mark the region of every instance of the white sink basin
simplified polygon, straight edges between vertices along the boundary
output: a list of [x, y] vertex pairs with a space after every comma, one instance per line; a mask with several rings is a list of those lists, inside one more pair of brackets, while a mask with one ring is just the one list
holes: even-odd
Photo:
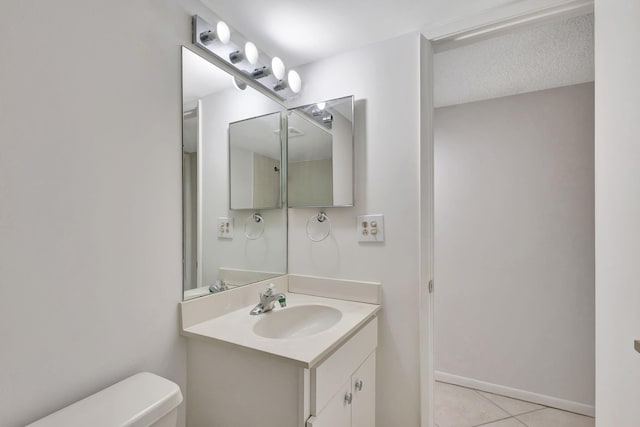
[[253, 329], [254, 333], [262, 337], [280, 339], [306, 337], [323, 331], [328, 329], [340, 321], [342, 317], [342, 312], [332, 307], [321, 305], [299, 305], [282, 309], [277, 309], [260, 315], [261, 319], [256, 322]]

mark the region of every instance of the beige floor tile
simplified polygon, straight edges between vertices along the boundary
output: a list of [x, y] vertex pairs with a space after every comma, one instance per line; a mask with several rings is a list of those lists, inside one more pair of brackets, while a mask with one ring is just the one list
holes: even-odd
[[551, 408], [547, 408], [518, 416], [517, 418], [529, 427], [595, 427], [595, 419], [590, 417], [580, 415]]
[[480, 427], [525, 427], [525, 425], [516, 419], [514, 418], [509, 418], [507, 419], [498, 421], [487, 424], [484, 424]]
[[488, 423], [494, 421], [509, 417], [508, 413], [486, 399], [474, 390], [439, 382], [435, 383], [435, 421], [439, 427], [470, 427]]
[[498, 406], [507, 412], [511, 415], [518, 415], [544, 408], [544, 406], [535, 404], [528, 402], [507, 397], [490, 393], [483, 392], [479, 391], [479, 393], [490, 400]]

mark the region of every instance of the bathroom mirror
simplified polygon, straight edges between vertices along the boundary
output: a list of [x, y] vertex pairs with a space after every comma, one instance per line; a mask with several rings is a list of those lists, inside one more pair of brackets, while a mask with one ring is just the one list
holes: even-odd
[[[252, 204], [249, 210], [230, 210], [230, 176], [234, 173], [230, 166], [230, 133], [242, 129], [241, 123], [261, 123], [256, 128], [268, 127], [270, 142], [274, 145], [267, 151], [254, 148], [255, 157], [262, 156], [269, 159], [269, 168], [278, 166], [281, 137], [279, 132], [281, 117], [284, 113], [282, 105], [250, 87], [236, 82], [232, 76], [215, 65], [214, 59], [209, 60], [183, 46], [182, 52], [183, 138], [183, 283], [184, 299], [207, 295], [285, 274], [287, 270], [287, 213], [280, 200], [281, 174], [271, 171], [275, 177], [266, 194], [261, 194], [262, 188], [252, 187]], [[255, 168], [242, 172], [245, 177], [255, 172]], [[250, 126], [242, 132], [252, 131]]]
[[354, 96], [346, 97], [308, 105], [288, 110], [287, 114], [288, 140], [287, 164], [288, 207], [342, 207], [353, 206], [353, 187], [354, 107]]
[[274, 113], [235, 122], [229, 124], [229, 171], [230, 193], [230, 209], [273, 209], [281, 207], [281, 161], [282, 155], [281, 130], [281, 117], [280, 112]]

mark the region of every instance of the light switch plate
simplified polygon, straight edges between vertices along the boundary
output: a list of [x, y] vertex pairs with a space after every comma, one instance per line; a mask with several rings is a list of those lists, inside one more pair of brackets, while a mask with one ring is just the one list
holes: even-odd
[[234, 223], [233, 218], [223, 217], [219, 217], [218, 220], [217, 236], [220, 238], [232, 239], [234, 235]]
[[361, 215], [357, 217], [357, 234], [359, 242], [384, 242], [385, 238], [384, 231], [384, 216], [381, 214], [377, 214], [373, 215]]

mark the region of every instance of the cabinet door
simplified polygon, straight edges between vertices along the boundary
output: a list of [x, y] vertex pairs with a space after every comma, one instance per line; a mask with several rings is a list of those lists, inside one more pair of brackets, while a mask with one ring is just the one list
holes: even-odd
[[345, 382], [338, 393], [334, 395], [324, 409], [317, 416], [313, 416], [306, 422], [306, 427], [351, 427], [351, 406], [352, 406], [351, 378]]
[[375, 352], [373, 352], [358, 369], [352, 376], [351, 388], [353, 393], [352, 406], [352, 427], [370, 427], [375, 426], [375, 381], [376, 365]]

